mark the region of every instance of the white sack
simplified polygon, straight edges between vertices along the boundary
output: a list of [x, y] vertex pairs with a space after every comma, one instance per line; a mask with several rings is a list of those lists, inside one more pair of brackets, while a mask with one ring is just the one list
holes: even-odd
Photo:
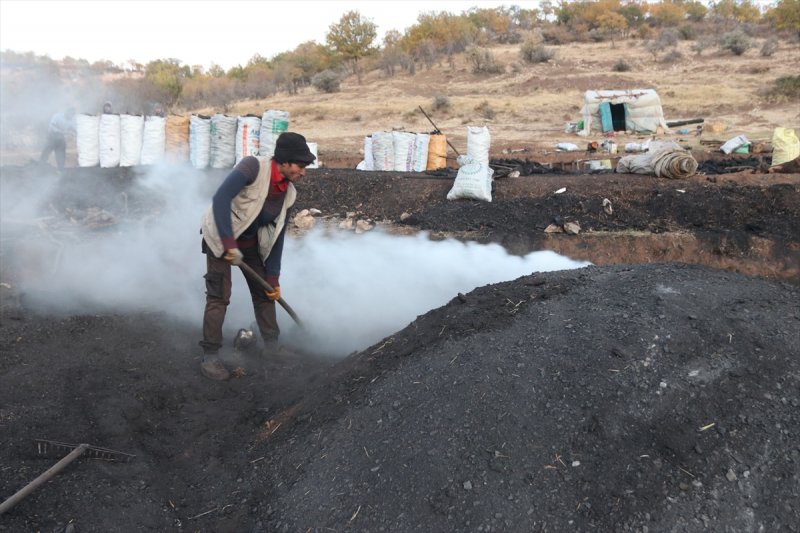
[[211, 168], [219, 169], [230, 168], [234, 166], [235, 162], [235, 141], [237, 126], [237, 117], [217, 113], [211, 117], [210, 128], [210, 132], [211, 140], [209, 164]]
[[318, 148], [318, 144], [314, 142], [307, 142], [308, 147], [311, 152], [315, 157], [315, 161], [307, 166], [306, 168], [318, 168], [319, 166]]
[[473, 199], [491, 202], [491, 187], [494, 170], [489, 167], [488, 164], [477, 160], [467, 155], [463, 155], [458, 157], [457, 161], [459, 165], [459, 169], [452, 188], [447, 195], [447, 200], [464, 199]]
[[98, 141], [99, 157], [100, 166], [104, 168], [117, 167], [120, 162], [120, 137], [121, 133], [120, 128], [120, 116], [111, 114], [101, 114], [99, 124], [99, 137]]
[[487, 167], [489, 166], [489, 152], [491, 137], [487, 127], [472, 127], [468, 127], [467, 138], [467, 155]]
[[375, 170], [375, 164], [373, 156], [373, 140], [371, 136], [366, 136], [364, 139], [364, 158], [363, 162], [364, 164], [361, 170], [365, 170], [370, 171]]
[[393, 147], [393, 166], [392, 170], [397, 171], [411, 171], [414, 155], [415, 134], [407, 132], [392, 131]]
[[149, 116], [145, 118], [144, 124], [140, 163], [143, 165], [151, 165], [160, 162], [164, 157], [166, 145], [166, 118], [158, 116]]
[[274, 154], [275, 144], [278, 136], [288, 130], [290, 112], [278, 110], [268, 110], [263, 113], [260, 134], [260, 140], [259, 155], [271, 158]]
[[211, 134], [211, 124], [210, 117], [195, 115], [191, 115], [190, 120], [189, 137], [190, 159], [192, 165], [198, 169], [203, 169], [209, 167], [210, 156]]
[[139, 165], [141, 160], [141, 153], [143, 138], [144, 117], [140, 115], [132, 115], [124, 114], [120, 116], [120, 166], [127, 167]]
[[77, 159], [79, 167], [90, 167], [99, 165], [99, 131], [100, 117], [95, 115], [80, 114], [76, 116], [76, 137]]
[[394, 152], [393, 137], [391, 132], [375, 132], [372, 136], [372, 149], [374, 170], [379, 171], [386, 171], [393, 170], [394, 166]]
[[430, 139], [430, 134], [424, 133], [416, 133], [415, 140], [414, 153], [411, 170], [415, 172], [423, 172], [427, 169], [428, 150]]
[[260, 143], [260, 134], [262, 118], [253, 116], [239, 116], [237, 122], [237, 126], [235, 146], [236, 164], [243, 158], [247, 156], [254, 156], [259, 155]]

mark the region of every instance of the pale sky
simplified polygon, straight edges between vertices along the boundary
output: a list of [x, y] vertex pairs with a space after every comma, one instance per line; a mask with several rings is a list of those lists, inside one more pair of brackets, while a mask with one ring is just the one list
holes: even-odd
[[201, 65], [208, 68], [213, 62], [227, 69], [238, 64], [244, 65], [256, 53], [269, 58], [279, 53], [292, 50], [302, 42], [313, 41], [323, 44], [330, 25], [337, 23], [344, 13], [354, 10], [377, 25], [379, 43], [388, 30], [395, 29], [401, 32], [415, 24], [420, 13], [447, 11], [457, 15], [474, 7], [487, 8], [515, 5], [525, 9], [537, 8], [538, 1], [448, 0], [427, 1], [407, 0], [351, 0], [345, 1], [289, 0], [182, 0], [109, 0], [101, 1], [0, 0], [0, 50], [29, 51], [58, 60], [66, 56], [93, 62], [104, 58], [122, 66], [132, 59], [142, 64], [157, 59], [175, 58], [188, 65]]

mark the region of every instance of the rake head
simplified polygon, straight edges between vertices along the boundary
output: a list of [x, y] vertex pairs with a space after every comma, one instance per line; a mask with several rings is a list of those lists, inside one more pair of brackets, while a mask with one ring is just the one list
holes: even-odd
[[135, 455], [113, 450], [89, 445], [73, 444], [41, 439], [36, 439], [37, 451], [38, 455], [51, 457], [56, 456], [63, 456], [71, 452], [80, 446], [84, 446], [85, 450], [82, 455], [91, 458], [109, 461], [115, 461], [126, 462], [136, 457]]

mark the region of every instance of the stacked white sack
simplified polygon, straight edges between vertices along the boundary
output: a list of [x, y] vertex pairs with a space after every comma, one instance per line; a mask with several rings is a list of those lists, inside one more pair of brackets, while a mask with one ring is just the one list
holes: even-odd
[[211, 117], [210, 130], [211, 142], [209, 164], [211, 168], [219, 169], [230, 168], [234, 166], [235, 162], [235, 141], [237, 126], [237, 117], [217, 113]]
[[190, 158], [191, 164], [198, 169], [204, 169], [209, 166], [211, 138], [211, 124], [210, 117], [195, 115], [191, 115], [190, 120], [189, 138]]
[[283, 132], [288, 131], [289, 121], [289, 112], [278, 110], [267, 110], [262, 116], [260, 135], [260, 140], [259, 155], [267, 157], [271, 157], [274, 155], [275, 145], [278, 136]]
[[115, 167], [119, 165], [120, 161], [120, 116], [111, 114], [101, 114], [99, 124], [99, 137], [98, 141], [99, 159], [100, 167], [105, 168]]
[[141, 154], [141, 165], [150, 165], [158, 163], [164, 158], [166, 145], [166, 118], [158, 116], [149, 116], [145, 118]]
[[95, 115], [80, 114], [76, 116], [76, 137], [77, 159], [79, 167], [92, 167], [99, 165], [99, 131], [100, 117]]

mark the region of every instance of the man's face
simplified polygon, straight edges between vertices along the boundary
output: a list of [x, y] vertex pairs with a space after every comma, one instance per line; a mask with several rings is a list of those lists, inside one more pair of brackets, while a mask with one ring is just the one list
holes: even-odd
[[305, 176], [306, 172], [305, 168], [307, 164], [301, 163], [282, 163], [277, 166], [283, 178], [291, 182], [294, 182]]

